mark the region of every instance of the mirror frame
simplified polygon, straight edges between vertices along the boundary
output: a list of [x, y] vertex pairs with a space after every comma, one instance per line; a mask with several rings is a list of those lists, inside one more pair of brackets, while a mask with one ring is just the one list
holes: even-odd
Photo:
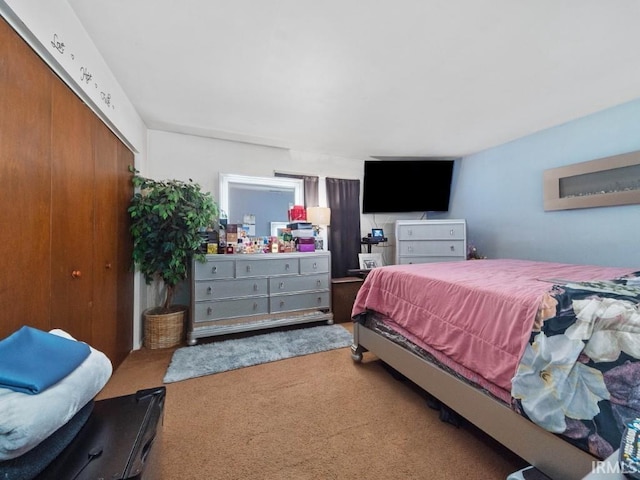
[[302, 179], [298, 179], [287, 177], [259, 177], [235, 174], [219, 173], [219, 207], [229, 218], [229, 192], [231, 184], [279, 188], [294, 188], [294, 205], [304, 205], [304, 183]]

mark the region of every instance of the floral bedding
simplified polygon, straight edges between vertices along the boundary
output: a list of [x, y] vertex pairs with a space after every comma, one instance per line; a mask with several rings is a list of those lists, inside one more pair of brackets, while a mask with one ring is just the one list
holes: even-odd
[[640, 416], [640, 271], [610, 281], [558, 283], [544, 296], [548, 314], [537, 319], [512, 383], [513, 408], [540, 426], [563, 437], [580, 448], [600, 458], [606, 458], [618, 448], [625, 423]]
[[509, 259], [492, 259], [386, 266], [373, 269], [359, 290], [352, 309], [352, 318], [373, 310], [382, 315], [387, 325], [413, 343], [428, 351], [434, 358], [510, 404], [512, 381], [529, 338], [534, 321], [538, 317], [543, 296], [550, 291], [557, 278], [573, 281], [590, 281], [612, 278], [629, 274], [633, 269]]

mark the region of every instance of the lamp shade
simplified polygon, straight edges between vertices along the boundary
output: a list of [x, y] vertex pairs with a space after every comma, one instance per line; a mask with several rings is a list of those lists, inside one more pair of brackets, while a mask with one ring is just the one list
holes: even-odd
[[326, 207], [307, 207], [307, 221], [314, 225], [330, 225], [331, 208]]

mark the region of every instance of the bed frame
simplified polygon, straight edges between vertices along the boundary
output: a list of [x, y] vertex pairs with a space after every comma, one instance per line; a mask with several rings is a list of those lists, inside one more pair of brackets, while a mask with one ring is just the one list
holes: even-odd
[[596, 458], [536, 425], [487, 394], [475, 388], [445, 371], [432, 362], [424, 359], [359, 323], [354, 322], [351, 356], [355, 362], [362, 362], [364, 352], [368, 351], [401, 373], [427, 392], [458, 413], [520, 457], [554, 480], [579, 480], [592, 471]]

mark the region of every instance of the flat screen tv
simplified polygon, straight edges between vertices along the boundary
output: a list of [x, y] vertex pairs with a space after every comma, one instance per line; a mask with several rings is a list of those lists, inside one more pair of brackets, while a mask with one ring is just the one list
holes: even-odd
[[428, 211], [441, 212], [448, 211], [449, 206], [454, 160], [365, 160], [364, 165], [363, 196], [363, 213], [383, 213], [424, 212]]

